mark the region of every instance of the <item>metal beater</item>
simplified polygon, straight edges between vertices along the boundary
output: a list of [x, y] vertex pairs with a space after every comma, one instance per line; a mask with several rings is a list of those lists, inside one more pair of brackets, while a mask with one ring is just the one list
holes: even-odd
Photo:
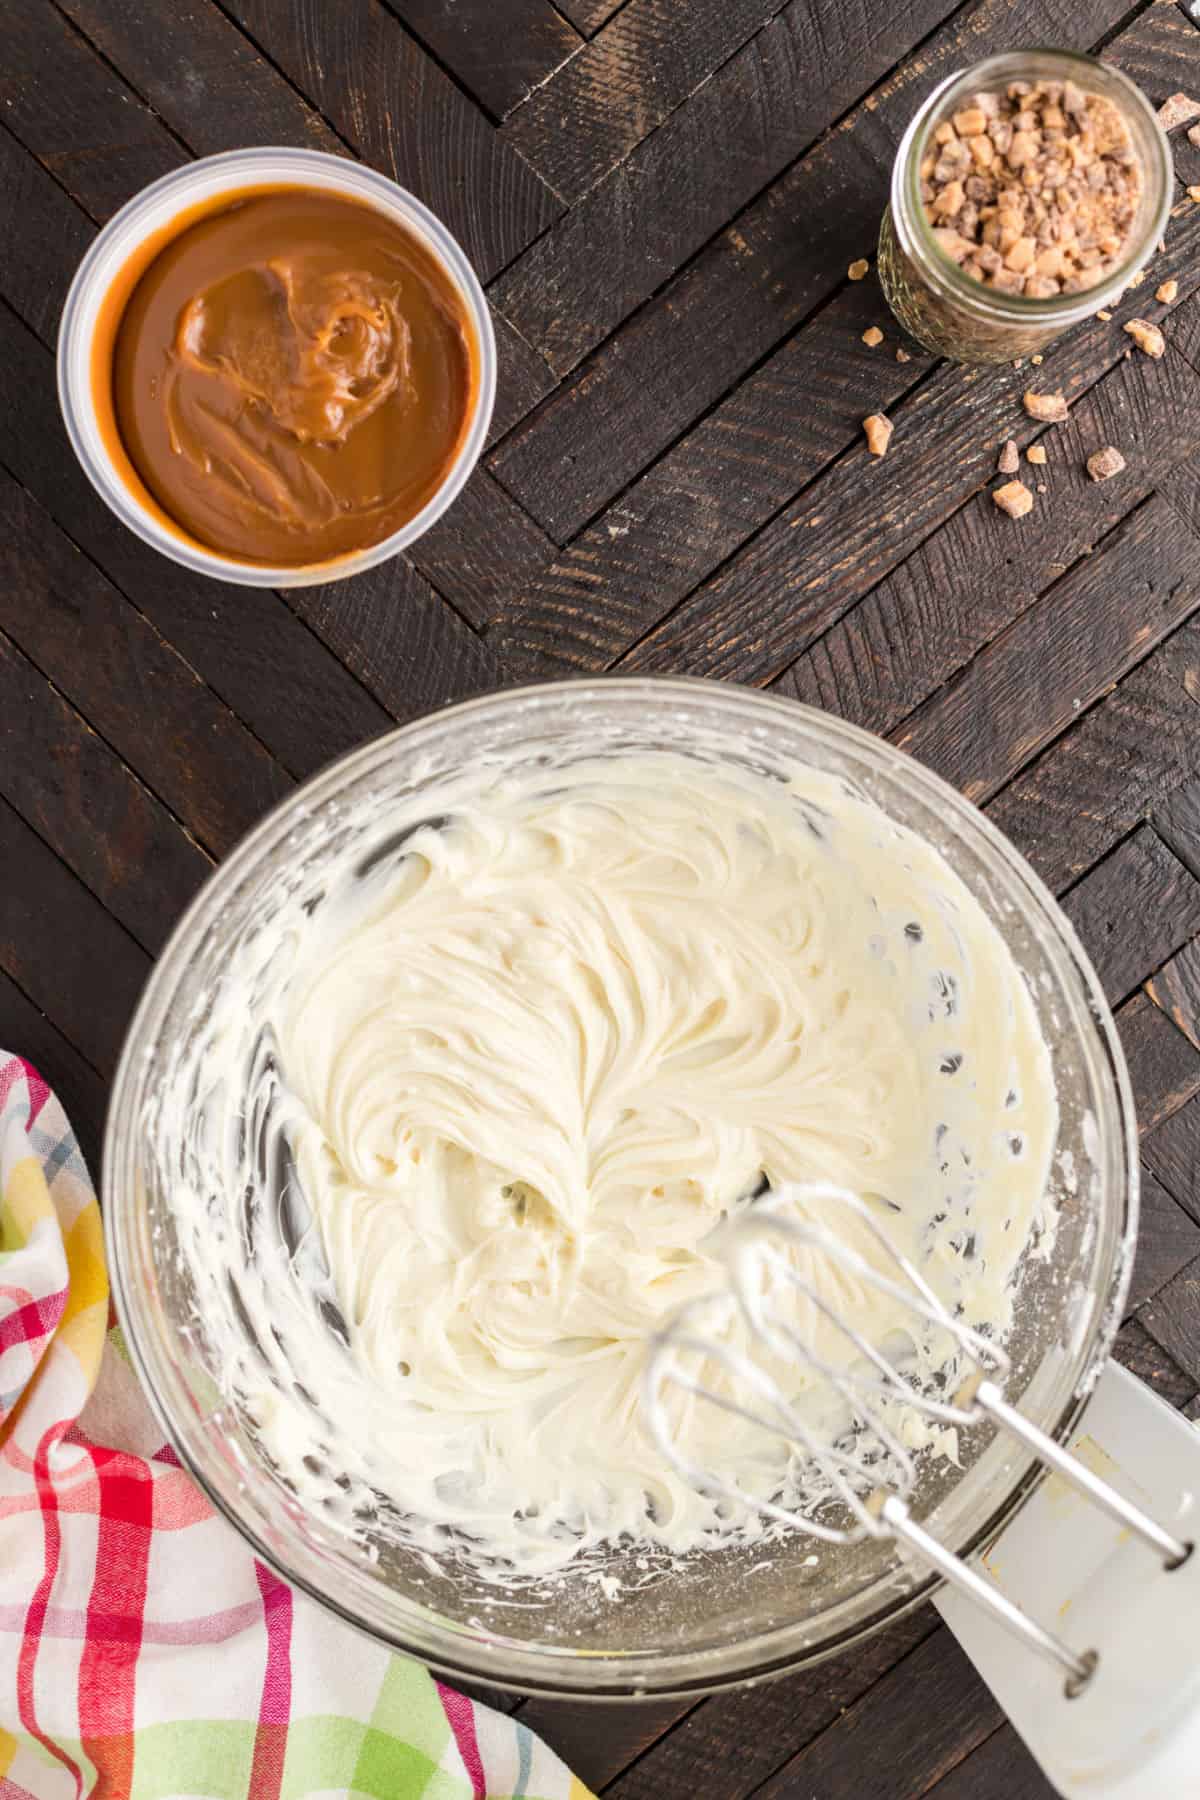
[[[889, 1538], [899, 1542], [1065, 1674], [1068, 1698], [1082, 1693], [1099, 1661], [1095, 1647], [1077, 1652], [1035, 1622], [989, 1581], [947, 1549], [914, 1519], [909, 1507], [919, 1478], [915, 1456], [900, 1439], [894, 1415], [908, 1409], [941, 1426], [972, 1427], [988, 1421], [1008, 1433], [1152, 1550], [1168, 1570], [1182, 1566], [1193, 1550], [1105, 1483], [1009, 1404], [1002, 1393], [1011, 1365], [1000, 1347], [952, 1316], [911, 1262], [896, 1250], [872, 1207], [860, 1197], [828, 1183], [788, 1187], [747, 1206], [723, 1227], [722, 1253], [729, 1277], [726, 1292], [690, 1301], [652, 1338], [645, 1376], [646, 1415], [660, 1447], [673, 1466], [700, 1490], [733, 1500], [760, 1515], [832, 1544]], [[672, 1435], [662, 1394], [670, 1384], [757, 1427], [799, 1456], [804, 1504], [780, 1504], [786, 1495], [763, 1499], [689, 1461]], [[921, 1389], [817, 1291], [788, 1254], [798, 1248], [816, 1250], [847, 1274], [907, 1308], [918, 1328], [932, 1326], [950, 1334], [957, 1386], [948, 1399]], [[717, 1340], [711, 1328], [735, 1308], [754, 1348], [777, 1366], [802, 1367], [836, 1397], [847, 1428], [828, 1435], [801, 1414], [779, 1380], [758, 1358]], [[781, 1281], [799, 1291], [855, 1353], [846, 1364], [825, 1361], [770, 1297]], [[851, 1213], [879, 1250], [882, 1267], [874, 1266], [828, 1226], [794, 1214], [807, 1201]], [[719, 1368], [732, 1378], [736, 1396], [711, 1385]], [[708, 1381], [683, 1364], [696, 1358], [711, 1371]]]

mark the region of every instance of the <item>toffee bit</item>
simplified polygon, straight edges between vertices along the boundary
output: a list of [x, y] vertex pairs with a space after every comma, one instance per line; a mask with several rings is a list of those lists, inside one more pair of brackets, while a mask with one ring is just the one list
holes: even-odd
[[886, 454], [894, 428], [890, 420], [881, 414], [871, 414], [862, 421], [869, 451], [872, 456], [881, 458]]
[[920, 170], [921, 198], [935, 243], [971, 278], [996, 291], [1038, 299], [1083, 292], [1116, 273], [1135, 229], [1145, 179], [1127, 119], [1111, 100], [1066, 81], [1011, 82], [1004, 94], [979, 94], [938, 124], [925, 144]]
[[1013, 519], [1018, 519], [1026, 515], [1034, 505], [1033, 495], [1021, 480], [1014, 480], [993, 491], [992, 498], [997, 507]]
[[1040, 394], [1028, 389], [1023, 396], [1023, 405], [1029, 416], [1042, 423], [1060, 423], [1065, 421], [1068, 416], [1068, 404], [1061, 392], [1053, 394]]
[[1124, 323], [1123, 330], [1132, 337], [1142, 351], [1153, 358], [1162, 358], [1165, 348], [1165, 341], [1162, 331], [1155, 325], [1141, 318], [1134, 318]]
[[1125, 291], [1129, 291], [1135, 289], [1141, 285], [1145, 278], [1146, 271], [1140, 268], [1131, 275], [1125, 285]]
[[1200, 117], [1200, 103], [1182, 92], [1177, 92], [1169, 97], [1158, 109], [1157, 116], [1160, 124], [1165, 132], [1169, 132]]
[[1188, 186], [1186, 190], [1189, 198], [1194, 202], [1200, 203], [1200, 185], [1194, 184]]
[[1174, 303], [1178, 294], [1178, 281], [1173, 278], [1163, 282], [1156, 291], [1155, 296], [1156, 300], [1166, 305]]
[[1029, 463], [1036, 465], [1044, 465], [1047, 461], [1047, 453], [1045, 447], [1039, 444], [1033, 444], [1027, 449], [1026, 456]]
[[911, 359], [910, 353], [901, 347], [897, 347], [895, 354], [895, 360], [899, 363], [908, 363]]
[[867, 274], [869, 270], [869, 263], [867, 259], [857, 259], [850, 264], [847, 271], [848, 278], [852, 281], [861, 281]]
[[1016, 474], [1019, 468], [1019, 451], [1015, 440], [1009, 439], [1001, 449], [997, 463], [997, 472], [1002, 474], [1011, 475]]
[[1100, 320], [1107, 322], [1111, 321], [1113, 315], [1110, 310], [1102, 308], [1098, 310], [1095, 316]]
[[1109, 479], [1123, 471], [1127, 465], [1125, 459], [1119, 450], [1112, 446], [1106, 446], [1090, 455], [1086, 460], [1086, 466], [1089, 474], [1094, 482], [1101, 482]]
[[871, 326], [862, 333], [862, 342], [872, 348], [877, 347], [883, 340], [883, 333], [877, 326]]

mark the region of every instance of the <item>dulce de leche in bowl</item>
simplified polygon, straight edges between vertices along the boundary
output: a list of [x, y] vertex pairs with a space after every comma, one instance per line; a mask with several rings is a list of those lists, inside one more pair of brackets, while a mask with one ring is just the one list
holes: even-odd
[[[309, 152], [249, 152], [208, 163], [282, 161], [323, 165], [320, 180], [218, 182], [134, 236], [106, 281], [91, 271], [104, 237], [125, 222], [129, 207], [101, 234], [76, 278], [60, 335], [60, 387], [69, 429], [87, 472], [122, 517], [169, 554], [210, 572], [252, 581], [326, 580], [371, 564], [412, 542], [450, 502], [479, 455], [494, 388], [494, 354], [485, 301], [457, 244], [413, 198], [372, 172]], [[170, 184], [198, 180], [206, 165], [197, 164], [141, 195], [134, 208]]]

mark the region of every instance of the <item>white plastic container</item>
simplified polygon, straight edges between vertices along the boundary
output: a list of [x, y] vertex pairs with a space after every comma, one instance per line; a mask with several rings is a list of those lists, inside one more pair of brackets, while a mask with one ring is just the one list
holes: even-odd
[[[330, 582], [379, 565], [419, 539], [447, 509], [469, 478], [485, 442], [494, 402], [496, 373], [495, 341], [488, 307], [478, 280], [461, 246], [431, 211], [398, 184], [360, 164], [315, 151], [282, 147], [235, 151], [207, 158], [167, 175], [135, 196], [101, 231], [81, 263], [68, 294], [59, 330], [57, 364], [60, 403], [71, 443], [89, 479], [116, 515], [147, 543], [195, 572], [250, 586], [291, 587]], [[421, 511], [393, 534], [357, 552], [313, 564], [274, 566], [244, 562], [202, 545], [172, 521], [145, 490], [121, 450], [111, 407], [107, 374], [116, 321], [140, 274], [192, 215], [215, 203], [234, 201], [240, 193], [274, 185], [329, 190], [374, 207], [406, 228], [439, 261], [462, 297], [471, 324], [476, 361], [473, 411], [457, 455], [441, 486]]]

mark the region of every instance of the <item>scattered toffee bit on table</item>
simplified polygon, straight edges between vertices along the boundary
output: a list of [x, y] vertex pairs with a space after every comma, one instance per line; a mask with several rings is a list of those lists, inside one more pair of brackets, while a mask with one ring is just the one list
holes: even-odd
[[1155, 325], [1141, 318], [1134, 318], [1124, 323], [1123, 330], [1132, 337], [1140, 349], [1148, 355], [1155, 358], [1162, 358], [1165, 348], [1165, 341], [1162, 331]]
[[878, 346], [883, 340], [884, 333], [876, 326], [871, 326], [862, 333], [862, 342], [872, 348]]
[[1189, 198], [1194, 202], [1200, 202], [1200, 184], [1194, 184], [1188, 186], [1186, 190]]
[[1086, 460], [1086, 466], [1089, 474], [1094, 482], [1101, 482], [1107, 480], [1123, 471], [1127, 465], [1125, 459], [1119, 450], [1112, 446], [1106, 446], [1090, 455]]
[[908, 363], [911, 359], [910, 353], [901, 347], [897, 347], [895, 354], [895, 360], [899, 363]]
[[1023, 404], [1028, 416], [1042, 423], [1060, 423], [1065, 421], [1068, 416], [1068, 404], [1061, 392], [1053, 394], [1040, 394], [1028, 389], [1023, 396]]
[[1162, 129], [1167, 132], [1200, 117], [1200, 103], [1182, 92], [1177, 92], [1168, 98], [1158, 109], [1157, 116]]
[[881, 414], [871, 414], [862, 421], [870, 454], [876, 457], [883, 457], [886, 453], [894, 428], [890, 420]]
[[1158, 288], [1155, 295], [1156, 300], [1169, 306], [1176, 300], [1178, 293], [1178, 281], [1172, 278], [1163, 282]]
[[1019, 451], [1015, 440], [1008, 439], [1000, 451], [997, 463], [997, 472], [1008, 475], [1017, 473], [1019, 466]]
[[1033, 495], [1021, 480], [1012, 480], [992, 492], [992, 498], [997, 507], [1013, 519], [1020, 519], [1032, 509], [1034, 502]]
[[1143, 180], [1127, 123], [1112, 102], [1069, 81], [1011, 82], [1004, 93], [980, 92], [936, 128], [920, 169], [921, 196], [938, 245], [970, 276], [1000, 292], [1038, 299], [1082, 291], [1105, 279], [1120, 262], [1135, 220]]
[[1111, 311], [1106, 309], [1099, 309], [1095, 316], [1099, 319], [1106, 322], [1110, 321], [1113, 315]]
[[869, 271], [869, 262], [865, 259], [858, 259], [850, 263], [847, 272], [848, 278], [852, 281], [861, 281]]
[[1033, 444], [1027, 449], [1026, 456], [1029, 463], [1036, 465], [1044, 465], [1047, 461], [1047, 453], [1045, 447], [1039, 444]]

